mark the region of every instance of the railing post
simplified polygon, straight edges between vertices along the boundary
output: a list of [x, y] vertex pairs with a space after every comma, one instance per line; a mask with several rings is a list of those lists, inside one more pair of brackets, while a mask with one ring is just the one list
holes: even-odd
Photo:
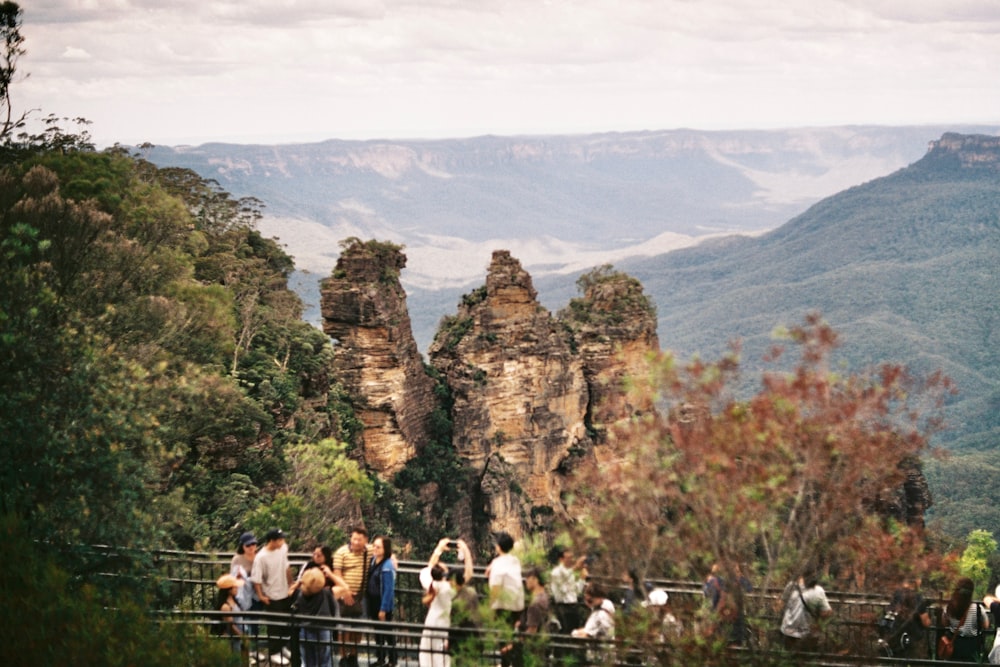
[[293, 610], [290, 617], [292, 629], [291, 640], [291, 665], [297, 667], [302, 664], [300, 639], [301, 637], [300, 627], [301, 623], [294, 610]]

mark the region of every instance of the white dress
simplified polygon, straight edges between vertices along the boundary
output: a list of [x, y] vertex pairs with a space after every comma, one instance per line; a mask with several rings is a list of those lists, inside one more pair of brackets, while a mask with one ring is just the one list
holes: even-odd
[[452, 603], [456, 593], [447, 580], [433, 581], [429, 566], [420, 571], [420, 581], [422, 588], [426, 593], [429, 586], [433, 584], [435, 591], [435, 596], [428, 609], [420, 642], [419, 667], [450, 667], [450, 656], [446, 653]]

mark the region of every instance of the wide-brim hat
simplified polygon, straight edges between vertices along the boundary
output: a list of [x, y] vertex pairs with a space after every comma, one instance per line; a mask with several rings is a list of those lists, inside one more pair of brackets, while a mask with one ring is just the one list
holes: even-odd
[[230, 589], [235, 587], [238, 588], [243, 586], [245, 582], [241, 579], [239, 579], [230, 574], [224, 574], [216, 581], [218, 589]]

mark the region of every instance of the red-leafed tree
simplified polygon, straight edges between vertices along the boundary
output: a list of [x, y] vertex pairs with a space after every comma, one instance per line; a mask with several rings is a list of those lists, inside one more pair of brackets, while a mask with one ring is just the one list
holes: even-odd
[[[660, 409], [615, 425], [611, 430], [613, 455], [599, 455], [593, 465], [580, 471], [569, 507], [571, 532], [579, 546], [596, 550], [598, 571], [615, 577], [633, 567], [644, 576], [704, 577], [714, 563], [722, 566], [724, 577], [734, 581], [737, 564], [754, 577], [758, 588], [778, 587], [807, 570], [867, 580], [867, 587], [891, 586], [906, 575], [921, 575], [935, 560], [923, 543], [923, 521], [900, 521], [889, 510], [929, 449], [928, 436], [940, 426], [936, 417], [951, 383], [940, 375], [918, 381], [897, 365], [885, 364], [869, 373], [840, 373], [830, 370], [830, 354], [838, 345], [837, 334], [816, 315], [810, 315], [804, 325], [787, 331], [789, 340], [801, 348], [801, 359], [792, 370], [765, 373], [760, 391], [746, 399], [736, 397], [740, 367], [736, 351], [713, 364], [696, 360], [682, 367], [667, 353], [652, 361], [648, 377], [635, 379], [633, 390], [652, 395]], [[771, 361], [782, 356], [776, 347]]]

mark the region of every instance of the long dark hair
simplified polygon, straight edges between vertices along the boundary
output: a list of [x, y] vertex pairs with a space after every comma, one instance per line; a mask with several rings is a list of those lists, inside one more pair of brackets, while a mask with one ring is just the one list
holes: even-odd
[[392, 541], [390, 537], [384, 535], [380, 535], [371, 540], [374, 542], [380, 540], [382, 541], [384, 554], [382, 560], [377, 563], [377, 565], [392, 557]]
[[946, 608], [949, 616], [962, 621], [972, 601], [972, 597], [974, 590], [974, 582], [969, 578], [961, 578], [958, 581]]
[[[333, 568], [333, 551], [331, 547], [324, 545], [320, 545], [319, 548], [323, 554], [324, 558], [324, 564], [331, 569]], [[310, 559], [303, 569], [303, 571], [320, 566], [310, 556]]]

